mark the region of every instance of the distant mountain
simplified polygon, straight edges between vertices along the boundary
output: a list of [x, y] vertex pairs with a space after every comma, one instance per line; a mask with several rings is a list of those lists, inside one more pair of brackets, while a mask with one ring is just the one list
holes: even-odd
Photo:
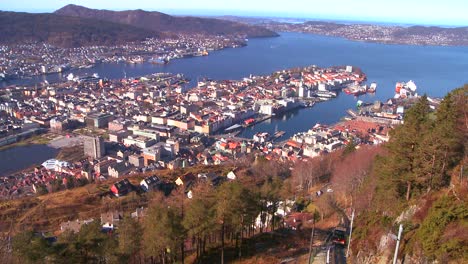
[[279, 31], [301, 32], [322, 35], [343, 37], [352, 40], [372, 42], [396, 44], [419, 45], [459, 45], [468, 46], [468, 27], [462, 27], [450, 28], [431, 26], [432, 27], [422, 26], [413, 26], [409, 27], [380, 25], [374, 24], [343, 24], [330, 22], [314, 21], [309, 21], [302, 23], [289, 23], [272, 21], [274, 22], [264, 22], [261, 25], [272, 30]]
[[13, 12], [0, 12], [0, 44], [13, 44], [33, 42], [45, 42], [62, 47], [73, 47], [95, 45], [111, 45], [133, 41], [143, 40], [148, 37], [161, 37], [161, 33], [128, 25], [96, 20], [96, 19], [72, 17], [55, 14], [37, 14]]
[[113, 11], [109, 10], [97, 10], [75, 5], [68, 5], [58, 10], [54, 14], [85, 18], [90, 18], [103, 20], [130, 25], [137, 27], [159, 32], [195, 34], [220, 35], [244, 35], [247, 37], [265, 37], [278, 36], [278, 34], [270, 30], [263, 27], [230, 21], [211, 18], [189, 17], [185, 17], [173, 16], [158, 12], [152, 12], [141, 10]]
[[455, 36], [466, 41], [468, 40], [468, 27], [459, 27], [449, 28], [432, 26], [428, 27], [424, 26], [410, 26], [412, 27], [402, 28], [394, 33], [394, 36], [399, 37], [405, 37], [413, 35], [437, 35], [439, 34]]

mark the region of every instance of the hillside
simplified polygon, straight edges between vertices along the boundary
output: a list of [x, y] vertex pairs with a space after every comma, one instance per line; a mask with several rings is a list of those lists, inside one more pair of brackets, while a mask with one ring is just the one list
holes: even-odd
[[82, 18], [63, 16], [55, 14], [37, 14], [17, 12], [0, 12], [0, 43], [3, 44], [12, 44], [36, 42], [45, 42], [62, 47], [74, 47], [96, 45], [113, 45], [127, 42], [143, 40], [148, 37], [160, 37], [161, 33], [128, 25], [114, 23], [88, 18]]
[[[325, 246], [338, 243], [333, 258], [344, 260], [345, 244], [350, 243], [349, 263], [390, 263], [395, 249], [394, 235], [400, 224], [404, 227], [397, 260], [406, 263], [465, 263], [468, 256], [468, 237], [465, 231], [468, 223], [468, 177], [466, 167], [468, 160], [466, 153], [468, 132], [466, 105], [468, 84], [447, 95], [435, 111], [430, 108], [427, 97], [423, 96], [406, 112], [404, 122], [390, 131], [390, 141], [381, 145], [349, 145], [345, 148], [316, 158], [302, 160], [295, 163], [272, 162], [259, 155], [235, 164], [158, 171], [157, 176], [172, 182], [178, 177], [188, 184], [179, 186], [166, 196], [159, 192], [134, 192], [119, 198], [103, 195], [113, 180], [40, 196], [0, 202], [0, 231], [13, 235], [12, 243], [13, 255], [9, 250], [9, 236], [0, 237], [0, 262], [4, 258], [16, 263], [24, 261], [36, 262], [47, 257], [51, 263], [79, 263], [181, 263], [241, 263], [305, 263], [308, 256], [311, 227], [315, 230], [312, 246], [318, 260], [326, 258]], [[61, 232], [56, 243], [50, 243], [32, 231], [56, 231], [61, 221], [92, 218], [98, 220], [82, 226], [77, 233]], [[101, 232], [100, 213], [121, 209], [125, 216], [114, 231], [106, 235]], [[355, 212], [352, 236], [338, 242], [331, 231], [336, 226], [349, 227], [351, 211]], [[135, 220], [126, 217], [132, 211], [142, 206], [147, 208], [142, 219]], [[212, 181], [196, 175], [200, 173], [215, 173], [225, 180]], [[127, 177], [136, 185], [144, 175], [134, 175]], [[231, 171], [235, 171], [236, 178], [230, 181], [225, 177]], [[288, 211], [288, 206], [292, 211], [287, 217], [279, 214], [280, 210]], [[187, 199], [188, 187], [193, 197]]]
[[217, 19], [193, 17], [177, 17], [158, 12], [152, 12], [141, 10], [113, 11], [109, 10], [97, 10], [75, 5], [68, 5], [54, 12], [55, 14], [85, 18], [92, 18], [130, 25], [137, 27], [159, 32], [194, 34], [219, 35], [244, 35], [248, 37], [267, 37], [278, 36], [275, 32], [262, 27], [249, 25], [240, 23]]

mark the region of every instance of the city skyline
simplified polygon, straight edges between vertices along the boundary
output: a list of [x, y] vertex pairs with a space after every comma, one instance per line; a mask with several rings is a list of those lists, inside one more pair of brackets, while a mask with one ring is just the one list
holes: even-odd
[[122, 10], [141, 9], [151, 11], [158, 11], [175, 15], [196, 15], [207, 16], [226, 15], [297, 18], [315, 20], [330, 20], [376, 22], [399, 24], [409, 24], [455, 26], [468, 26], [468, 17], [463, 13], [468, 7], [468, 3], [462, 0], [432, 1], [412, 1], [396, 0], [391, 2], [366, 0], [354, 1], [336, 0], [327, 2], [312, 0], [313, 1], [297, 0], [288, 1], [287, 5], [283, 2], [278, 0], [266, 1], [253, 1], [242, 0], [231, 2], [208, 0], [193, 1], [183, 0], [177, 2], [156, 0], [156, 1], [141, 0], [131, 1], [113, 1], [111, 5], [104, 1], [79, 0], [75, 1], [52, 1], [48, 0], [39, 2], [31, 0], [21, 0], [17, 1], [5, 1], [0, 4], [0, 10], [22, 12], [52, 12], [68, 4], [81, 5], [90, 8], [116, 10]]

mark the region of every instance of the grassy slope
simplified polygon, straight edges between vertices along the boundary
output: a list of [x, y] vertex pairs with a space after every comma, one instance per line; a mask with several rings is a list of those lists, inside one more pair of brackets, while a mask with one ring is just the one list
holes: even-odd
[[[118, 179], [113, 179], [102, 183], [95, 183], [86, 185], [86, 186], [35, 197], [29, 197], [13, 200], [0, 201], [0, 233], [10, 232], [9, 231], [15, 232], [31, 227], [36, 230], [49, 231], [57, 231], [60, 227], [60, 223], [66, 221], [80, 219], [98, 218], [101, 212], [118, 209], [128, 213], [134, 211], [137, 207], [146, 206], [149, 198], [146, 194], [140, 195], [132, 193], [125, 197], [117, 199], [117, 198], [100, 197], [101, 194], [109, 190], [109, 187]], [[208, 167], [195, 167], [184, 170], [177, 170], [173, 171], [167, 170], [144, 174], [136, 175], [128, 177], [131, 182], [136, 185], [146, 176], [155, 174], [163, 178], [173, 180], [186, 173], [214, 172], [225, 176], [233, 167], [223, 166], [210, 166]]]

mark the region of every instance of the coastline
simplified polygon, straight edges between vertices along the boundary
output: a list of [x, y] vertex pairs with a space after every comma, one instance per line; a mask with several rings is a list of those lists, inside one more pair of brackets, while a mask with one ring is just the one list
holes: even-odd
[[[0, 79], [0, 89], [5, 88], [15, 84], [6, 85], [2, 86], [1, 82], [9, 82], [28, 79], [39, 78], [41, 77], [45, 79], [47, 76], [60, 74], [64, 75], [71, 72], [86, 69], [94, 69], [98, 65], [104, 62], [101, 62], [96, 62], [92, 63], [88, 62], [84, 65], [74, 66], [70, 66], [62, 71], [50, 71], [46, 73], [41, 73], [12, 77], [7, 77]], [[104, 63], [112, 64], [116, 64], [123, 63], [127, 65], [132, 65], [146, 63], [152, 63], [148, 60], [153, 56], [158, 54], [156, 53], [150, 55], [146, 54], [147, 55], [143, 61], [137, 63], [123, 62], [115, 61], [105, 62]], [[247, 46], [247, 40], [237, 45], [231, 46], [227, 46], [212, 50], [212, 52], [216, 52], [228, 49], [233, 49], [242, 48]], [[172, 58], [168, 63], [173, 60], [187, 59], [200, 56], [194, 53], [190, 53], [179, 57]], [[278, 34], [273, 36], [265, 36], [251, 37], [252, 39], [263, 38], [273, 38], [281, 36]], [[58, 83], [59, 81], [54, 82], [50, 82], [50, 84]], [[210, 52], [208, 54], [202, 56], [210, 56]], [[32, 86], [30, 85], [22, 85], [25, 86]]]
[[47, 133], [36, 135], [30, 137], [23, 140], [17, 141], [17, 142], [1, 146], [0, 147], [0, 152], [3, 151], [10, 149], [10, 148], [27, 146], [36, 145], [48, 145], [52, 139], [47, 137], [51, 134]]

